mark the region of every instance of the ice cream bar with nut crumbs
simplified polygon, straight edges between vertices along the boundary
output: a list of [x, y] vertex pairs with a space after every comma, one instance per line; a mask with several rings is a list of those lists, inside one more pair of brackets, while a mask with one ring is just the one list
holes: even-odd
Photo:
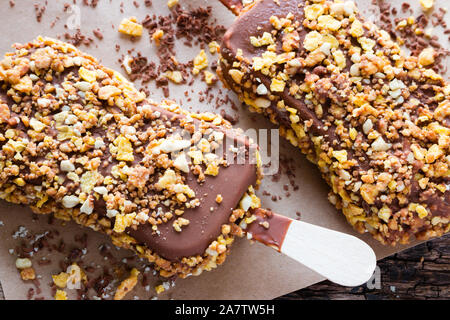
[[239, 11], [233, 1], [223, 0], [232, 10], [241, 12], [225, 35], [221, 47], [219, 74], [226, 85], [237, 93], [240, 99], [253, 111], [263, 114], [280, 127], [281, 134], [306, 154], [309, 160], [316, 164], [331, 188], [329, 199], [342, 212], [353, 227], [360, 232], [369, 232], [384, 244], [408, 243], [413, 236], [423, 240], [449, 233], [450, 199], [449, 155], [450, 141], [450, 84], [432, 68], [437, 53], [431, 48], [424, 49], [418, 57], [406, 55], [388, 33], [362, 17], [353, 1], [258, 0]]
[[183, 277], [211, 269], [223, 262], [235, 236], [244, 234], [239, 224], [250, 216], [249, 209], [259, 207], [259, 200], [253, 192], [261, 177], [259, 167], [257, 146], [221, 117], [209, 113], [201, 114], [189, 113], [170, 101], [154, 103], [118, 73], [99, 64], [96, 59], [61, 41], [39, 37], [35, 41], [22, 45], [15, 44], [15, 52], [6, 54], [0, 64], [0, 199], [29, 206], [35, 213], [50, 214], [64, 220], [73, 220], [77, 223], [108, 234], [115, 245], [131, 249], [154, 264], [163, 276], [177, 275]]
[[238, 129], [233, 129], [229, 123], [217, 115], [188, 113], [169, 100], [156, 104], [148, 99], [117, 72], [103, 67], [94, 59], [68, 44], [52, 39], [40, 38], [25, 45], [15, 45], [16, 51], [7, 55], [0, 63], [0, 167], [0, 198], [10, 202], [27, 205], [36, 213], [51, 214], [60, 219], [70, 220], [108, 234], [115, 245], [133, 250], [153, 264], [163, 277], [198, 275], [204, 270], [210, 270], [223, 262], [235, 237], [244, 235], [272, 247], [311, 268], [334, 282], [350, 286], [360, 285], [370, 279], [376, 264], [375, 254], [368, 245], [355, 237], [284, 217], [260, 208], [260, 199], [253, 193], [262, 176], [258, 147]]

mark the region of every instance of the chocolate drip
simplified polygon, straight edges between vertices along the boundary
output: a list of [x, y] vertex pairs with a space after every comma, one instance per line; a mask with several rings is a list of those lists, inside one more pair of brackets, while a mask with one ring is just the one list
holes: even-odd
[[292, 221], [292, 220], [288, 218], [281, 215], [275, 214], [270, 211], [262, 209], [255, 209], [253, 213], [256, 217], [255, 221], [248, 225], [246, 232], [251, 234], [253, 240], [256, 240], [266, 245], [274, 247], [279, 251], [280, 251], [284, 241], [287, 232]]

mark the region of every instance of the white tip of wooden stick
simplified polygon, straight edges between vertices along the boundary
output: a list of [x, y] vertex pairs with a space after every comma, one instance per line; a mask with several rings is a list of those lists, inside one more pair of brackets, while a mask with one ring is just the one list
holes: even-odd
[[335, 283], [345, 286], [353, 287], [361, 285], [367, 282], [372, 276], [376, 266], [376, 257], [372, 248], [363, 241], [353, 236], [299, 221], [293, 220], [289, 227], [280, 251]]

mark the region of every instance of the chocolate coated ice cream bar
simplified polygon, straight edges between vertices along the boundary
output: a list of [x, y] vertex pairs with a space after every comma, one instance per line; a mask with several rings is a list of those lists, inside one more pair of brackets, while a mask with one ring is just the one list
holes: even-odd
[[259, 207], [259, 199], [252, 193], [260, 179], [258, 147], [222, 118], [213, 114], [194, 114], [183, 110], [173, 102], [153, 103], [118, 73], [99, 64], [96, 59], [81, 52], [71, 45], [52, 39], [40, 37], [35, 41], [22, 45], [15, 45], [15, 51], [7, 54], [0, 63], [0, 198], [10, 202], [27, 205], [36, 213], [53, 214], [60, 219], [71, 220], [109, 235], [115, 245], [131, 249], [154, 264], [163, 276], [199, 274], [223, 262], [235, 235], [244, 233], [238, 224], [249, 218], [248, 209]]
[[[418, 57], [405, 55], [388, 33], [362, 17], [353, 1], [258, 0], [246, 7], [225, 35], [221, 48], [220, 75], [226, 85], [237, 93], [240, 99], [253, 111], [263, 114], [280, 126], [281, 134], [306, 154], [309, 160], [316, 164], [331, 188], [329, 199], [359, 232], [369, 232], [383, 244], [407, 243], [413, 235], [422, 240], [441, 235], [450, 231], [449, 151], [450, 141], [450, 85], [444, 78], [431, 69], [436, 54], [432, 48], [425, 49]], [[233, 1], [225, 1], [232, 8]]]

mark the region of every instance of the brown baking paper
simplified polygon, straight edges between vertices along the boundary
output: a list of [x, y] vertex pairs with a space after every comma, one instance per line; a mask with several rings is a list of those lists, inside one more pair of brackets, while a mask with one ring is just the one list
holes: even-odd
[[[63, 27], [75, 23], [78, 8], [82, 33], [92, 36], [92, 29], [100, 29], [104, 36], [103, 40], [97, 40], [89, 46], [80, 46], [80, 49], [98, 58], [105, 65], [125, 73], [117, 59], [129, 49], [134, 48], [150, 60], [157, 61], [154, 43], [150, 43], [148, 34], [144, 31], [143, 37], [135, 41], [116, 32], [121, 19], [135, 15], [141, 22], [147, 14], [169, 14], [166, 0], [153, 1], [152, 7], [146, 7], [143, 1], [138, 1], [140, 7], [136, 8], [131, 1], [123, 1], [123, 12], [121, 12], [121, 1], [100, 0], [95, 9], [80, 4], [73, 10], [63, 12], [63, 6], [68, 1], [50, 0], [39, 24], [36, 18], [34, 0], [15, 0], [15, 7], [10, 7], [9, 1], [0, 1], [2, 16], [0, 50], [1, 54], [11, 50], [10, 45], [16, 42], [22, 43], [30, 41], [39, 35], [54, 37], [72, 31]], [[324, 278], [303, 266], [260, 244], [251, 244], [247, 239], [237, 239], [225, 264], [210, 272], [204, 272], [201, 276], [178, 280], [164, 293], [157, 297], [160, 299], [271, 299], [322, 281]], [[328, 186], [324, 183], [315, 167], [305, 159], [301, 152], [284, 141], [280, 140], [280, 157], [294, 159], [289, 161], [298, 189], [289, 188], [290, 197], [282, 187], [290, 183], [285, 168], [277, 180], [268, 175], [258, 191], [263, 206], [296, 219], [296, 212], [301, 212], [301, 219], [310, 223], [356, 235], [369, 243], [375, 251], [379, 259], [402, 250], [409, 246], [385, 247], [367, 235], [359, 235], [347, 224], [343, 216], [327, 200]], [[42, 234], [49, 230], [57, 230], [69, 248], [77, 246], [74, 236], [86, 233], [88, 237], [88, 249], [83, 259], [84, 263], [98, 269], [110, 262], [99, 254], [99, 246], [109, 242], [107, 237], [71, 223], [63, 223], [56, 221], [49, 225], [45, 216], [33, 220], [29, 209], [1, 201], [0, 206], [0, 279], [6, 299], [26, 299], [28, 290], [35, 287], [32, 283], [22, 281], [15, 265], [17, 255], [15, 249], [23, 239], [24, 233]], [[41, 258], [45, 256], [53, 261], [50, 265], [41, 266], [32, 258], [42, 293], [33, 296], [51, 299], [51, 275], [62, 271], [59, 262], [66, 255], [45, 250], [35, 256]], [[183, 92], [190, 89], [203, 90], [207, 86], [197, 77], [193, 87], [182, 85], [170, 86], [170, 96], [185, 108], [194, 111], [216, 111], [213, 103], [199, 103], [195, 97], [189, 103]], [[213, 7], [213, 14], [218, 23], [228, 27], [235, 17], [217, 1], [193, 0], [179, 0], [183, 8], [193, 8], [207, 5]], [[249, 112], [244, 108], [239, 108], [237, 125], [245, 130], [249, 128], [275, 128], [268, 121]], [[154, 276], [146, 289], [140, 284], [126, 297], [130, 299], [147, 299], [157, 296], [153, 285], [162, 283], [160, 278]], [[193, 59], [199, 52], [198, 46], [186, 47], [177, 43], [177, 58], [183, 63]], [[117, 260], [132, 256], [132, 252], [110, 246]], [[150, 83], [151, 99], [160, 100], [163, 96], [162, 91]], [[262, 190], [269, 190], [272, 195], [278, 195], [282, 198], [274, 202], [271, 196], [264, 196]], [[360, 8], [369, 8], [368, 0], [357, 1]], [[212, 92], [217, 92], [223, 86], [217, 82]], [[240, 105], [233, 93], [229, 92], [230, 98]], [[119, 54], [115, 50], [115, 44], [122, 46]], [[210, 63], [218, 57], [214, 55], [209, 57]], [[67, 290], [69, 297], [74, 297], [74, 292]], [[418, 7], [418, 1], [413, 1], [410, 5]], [[370, 13], [372, 19], [376, 21], [377, 15]], [[143, 265], [136, 258], [132, 263]], [[121, 261], [127, 265], [128, 259]]]

